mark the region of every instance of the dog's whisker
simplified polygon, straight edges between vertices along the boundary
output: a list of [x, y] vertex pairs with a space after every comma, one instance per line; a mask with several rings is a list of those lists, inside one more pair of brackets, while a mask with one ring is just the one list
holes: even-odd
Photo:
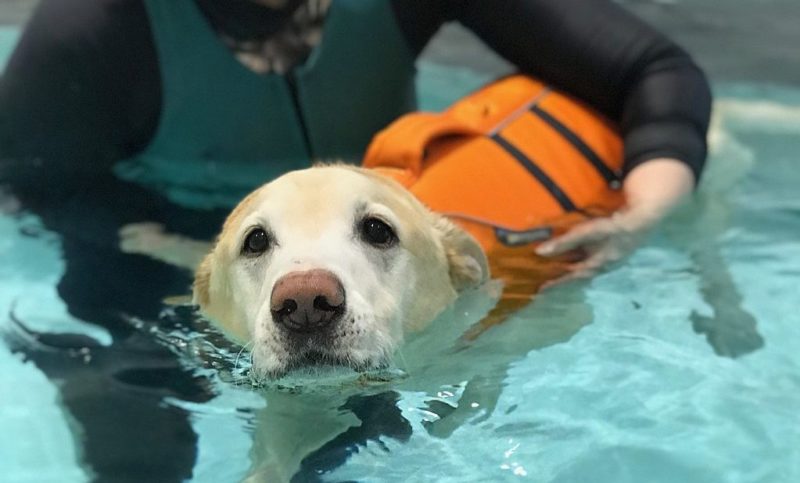
[[238, 369], [239, 360], [241, 356], [241, 355], [249, 346], [254, 345], [255, 342], [252, 338], [251, 340], [243, 345], [237, 354], [234, 364], [234, 369]]
[[[249, 357], [249, 362], [251, 369], [249, 372], [249, 377], [257, 383], [259, 383], [259, 378], [258, 380], [259, 375], [258, 371], [253, 370], [254, 364], [254, 354], [251, 350]], [[242, 378], [243, 383], [246, 378]]]
[[[233, 372], [236, 377], [234, 379], [236, 384], [239, 384], [243, 378], [238, 377], [239, 362], [241, 357], [242, 353], [246, 351], [249, 347], [254, 346], [256, 340], [252, 339], [245, 343], [238, 352], [235, 359]], [[252, 352], [250, 352], [250, 361], [252, 366]]]

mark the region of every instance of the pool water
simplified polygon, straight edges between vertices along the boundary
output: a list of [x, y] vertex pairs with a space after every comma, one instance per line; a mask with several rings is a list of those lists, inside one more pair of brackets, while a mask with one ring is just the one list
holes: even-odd
[[[0, 342], [0, 431], [9, 437], [0, 438], [1, 481], [239, 481], [249, 476], [255, 481], [427, 481], [768, 482], [800, 482], [800, 311], [800, 204], [797, 154], [800, 150], [800, 90], [761, 83], [715, 83], [718, 121], [713, 132], [710, 164], [696, 197], [649, 236], [631, 256], [592, 279], [550, 288], [513, 318], [468, 343], [459, 337], [491, 308], [496, 287], [491, 284], [458, 300], [430, 329], [411, 338], [399, 353], [395, 370], [361, 377], [343, 372], [298, 378], [278, 386], [253, 387], [246, 376], [247, 356], [225, 342], [188, 307], [164, 307], [158, 313], [127, 314], [127, 330], [110, 331], [71, 315], [60, 294], [69, 288], [59, 282], [67, 270], [62, 239], [44, 229], [34, 215], [15, 210], [14, 200], [0, 194], [0, 327], [6, 343]], [[420, 70], [424, 106], [438, 109], [488, 78], [489, 74], [428, 62]], [[14, 31], [0, 29], [0, 52], [13, 41]], [[125, 283], [145, 291], [152, 282], [143, 276]], [[100, 260], [119, 260], [99, 249]], [[43, 336], [24, 332], [19, 323]]]

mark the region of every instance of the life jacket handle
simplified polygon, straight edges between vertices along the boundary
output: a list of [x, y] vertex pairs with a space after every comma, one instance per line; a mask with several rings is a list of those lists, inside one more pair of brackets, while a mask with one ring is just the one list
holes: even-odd
[[421, 175], [426, 158], [426, 149], [436, 141], [449, 137], [491, 136], [532, 108], [552, 90], [548, 86], [527, 76], [513, 75], [485, 87], [456, 103], [442, 113], [418, 112], [401, 117], [374, 137], [363, 160], [363, 166], [367, 168], [379, 168], [408, 187]]
[[436, 140], [451, 136], [474, 136], [483, 134], [460, 120], [444, 113], [419, 112], [413, 115], [405, 116], [396, 121], [388, 128], [378, 133], [373, 139], [363, 161], [363, 167], [370, 168], [394, 169], [407, 172], [405, 176], [395, 176], [402, 184], [406, 184], [406, 177], [411, 183], [421, 175], [426, 154], [427, 147]]

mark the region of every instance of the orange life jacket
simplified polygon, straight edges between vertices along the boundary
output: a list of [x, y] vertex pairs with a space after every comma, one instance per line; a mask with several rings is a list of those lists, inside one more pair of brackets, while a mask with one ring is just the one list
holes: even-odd
[[517, 246], [540, 240], [560, 231], [594, 213], [607, 213], [619, 207], [623, 200], [618, 189], [623, 156], [621, 138], [606, 120], [582, 103], [527, 76], [515, 75], [497, 81], [460, 100], [442, 113], [417, 112], [404, 116], [376, 135], [368, 149], [363, 165], [393, 177], [433, 210], [448, 216], [472, 234], [489, 254], [506, 246]]

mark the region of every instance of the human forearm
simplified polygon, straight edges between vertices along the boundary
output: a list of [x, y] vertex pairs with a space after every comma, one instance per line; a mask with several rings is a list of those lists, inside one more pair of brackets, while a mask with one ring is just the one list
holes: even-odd
[[629, 173], [624, 182], [623, 188], [626, 202], [624, 207], [608, 217], [592, 219], [576, 226], [565, 234], [541, 244], [537, 249], [537, 253], [544, 256], [558, 255], [577, 248], [587, 248], [591, 254], [583, 264], [583, 268], [590, 271], [608, 262], [620, 258], [634, 247], [640, 235], [656, 224], [674, 208], [687, 198], [694, 188], [694, 175], [690, 167], [683, 161], [671, 158], [656, 158], [640, 164]]
[[641, 227], [649, 225], [658, 221], [679, 204], [692, 192], [695, 182], [695, 177], [690, 167], [683, 161], [672, 158], [656, 158], [638, 165], [626, 177], [623, 186], [626, 204], [621, 213], [627, 214], [627, 218], [623, 218], [624, 223], [632, 223]]

